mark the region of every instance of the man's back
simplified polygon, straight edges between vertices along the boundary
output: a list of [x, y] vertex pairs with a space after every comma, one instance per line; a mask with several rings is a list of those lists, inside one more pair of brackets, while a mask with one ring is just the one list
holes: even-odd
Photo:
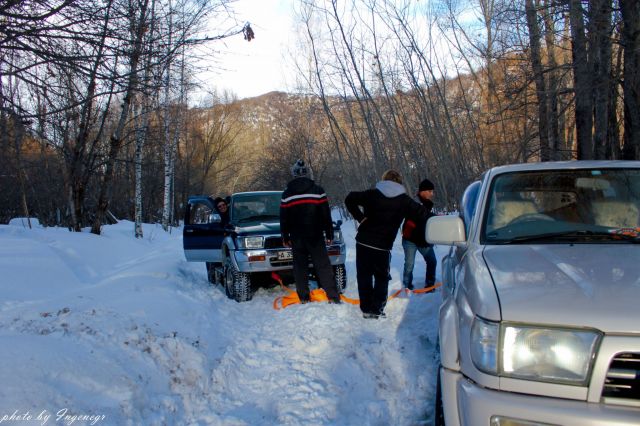
[[355, 219], [361, 222], [356, 238], [358, 242], [386, 250], [390, 250], [401, 223], [406, 217], [417, 218], [425, 214], [422, 206], [411, 199], [406, 193], [402, 185], [388, 181], [378, 182], [375, 189], [350, 193], [345, 200], [346, 207]]
[[323, 232], [327, 233], [326, 238], [332, 238], [333, 231], [328, 200], [323, 188], [307, 177], [298, 177], [289, 182], [283, 194], [280, 208], [281, 228], [283, 235], [296, 236], [320, 236]]

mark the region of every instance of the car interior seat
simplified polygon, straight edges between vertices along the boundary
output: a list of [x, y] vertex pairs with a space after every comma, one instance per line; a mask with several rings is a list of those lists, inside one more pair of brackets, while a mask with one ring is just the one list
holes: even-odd
[[534, 202], [530, 200], [515, 200], [512, 199], [508, 200], [503, 200], [497, 201], [493, 210], [492, 221], [492, 225], [493, 229], [502, 227], [508, 224], [513, 220], [524, 215], [537, 213], [538, 211]]
[[598, 200], [592, 202], [592, 210], [595, 224], [597, 225], [620, 228], [635, 228], [640, 227], [640, 210], [636, 204], [631, 202]]

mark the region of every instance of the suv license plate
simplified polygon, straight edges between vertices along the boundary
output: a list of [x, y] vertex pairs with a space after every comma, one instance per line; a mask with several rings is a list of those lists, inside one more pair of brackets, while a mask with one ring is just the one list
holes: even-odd
[[278, 252], [278, 260], [288, 260], [292, 259], [292, 252], [290, 251], [280, 251], [282, 252]]

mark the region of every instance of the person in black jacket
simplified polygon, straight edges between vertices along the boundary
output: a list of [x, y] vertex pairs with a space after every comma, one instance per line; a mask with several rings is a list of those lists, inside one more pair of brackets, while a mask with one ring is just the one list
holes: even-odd
[[294, 179], [289, 182], [283, 193], [280, 208], [280, 227], [284, 245], [292, 248], [293, 260], [293, 270], [296, 288], [301, 303], [307, 303], [310, 298], [310, 293], [308, 279], [309, 256], [311, 256], [318, 280], [319, 286], [325, 290], [330, 303], [341, 303], [331, 264], [326, 249], [326, 244], [331, 244], [333, 237], [333, 225], [327, 196], [323, 188], [310, 179], [310, 170], [303, 160], [297, 160], [291, 169]]
[[428, 179], [424, 179], [419, 185], [417, 195], [419, 200], [425, 208], [427, 212], [426, 219], [416, 222], [410, 219], [406, 219], [403, 225], [402, 232], [403, 237], [402, 242], [405, 257], [404, 261], [403, 280], [403, 286], [409, 290], [413, 289], [413, 273], [416, 251], [420, 252], [426, 263], [426, 276], [424, 288], [434, 286], [435, 281], [437, 262], [433, 246], [426, 241], [425, 236], [426, 221], [431, 217], [435, 215], [432, 212], [433, 205], [434, 187], [433, 183]]
[[425, 209], [406, 194], [401, 175], [396, 170], [387, 170], [382, 177], [382, 181], [377, 183], [375, 189], [349, 193], [345, 200], [346, 207], [350, 213], [359, 224], [356, 237], [356, 262], [358, 289], [360, 300], [360, 307], [365, 318], [377, 318], [383, 316], [387, 298], [390, 262], [390, 252], [402, 221], [407, 218], [417, 221], [424, 220], [426, 213]]
[[224, 226], [223, 227], [228, 224], [230, 220], [228, 208], [228, 203], [224, 198], [218, 197], [214, 200], [215, 202], [216, 208], [221, 218], [221, 226]]

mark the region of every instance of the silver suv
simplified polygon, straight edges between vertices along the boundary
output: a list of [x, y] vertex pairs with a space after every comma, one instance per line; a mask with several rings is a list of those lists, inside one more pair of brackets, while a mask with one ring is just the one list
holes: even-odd
[[[280, 220], [279, 216], [282, 191], [255, 191], [232, 194], [229, 205], [230, 223], [222, 226], [220, 215], [216, 212], [213, 198], [206, 196], [193, 196], [189, 198], [186, 208], [183, 232], [183, 245], [186, 261], [205, 262], [209, 281], [223, 286], [228, 297], [239, 302], [249, 301], [257, 288], [278, 285], [271, 275], [276, 272], [284, 282], [293, 282], [293, 266], [291, 249], [283, 246], [280, 230]], [[347, 284], [345, 264], [346, 248], [340, 228], [342, 221], [336, 221], [334, 225], [333, 243], [326, 248], [333, 268], [338, 291], [343, 292]]]
[[440, 363], [436, 401], [436, 424], [497, 426], [564, 425], [640, 425], [640, 162], [610, 161], [576, 161], [512, 165], [491, 169], [465, 190], [459, 216], [442, 216], [429, 219], [426, 231], [428, 242], [452, 246], [442, 262], [443, 297], [439, 320]]

